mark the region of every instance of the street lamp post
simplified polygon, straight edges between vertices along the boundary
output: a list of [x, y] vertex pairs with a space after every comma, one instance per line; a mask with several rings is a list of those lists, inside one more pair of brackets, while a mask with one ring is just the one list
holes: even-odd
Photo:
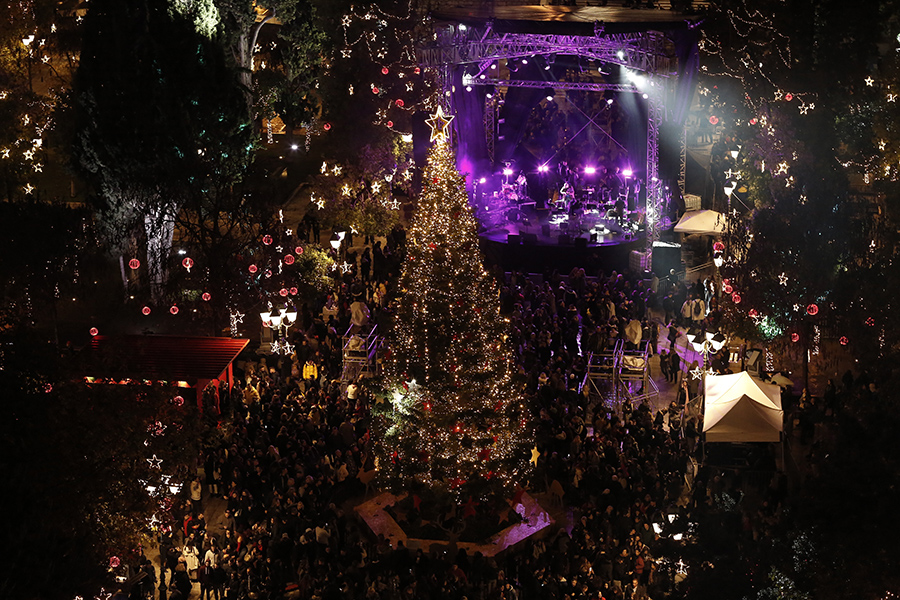
[[293, 353], [294, 348], [287, 338], [288, 331], [291, 326], [296, 323], [298, 314], [296, 310], [292, 307], [285, 306], [283, 310], [273, 310], [270, 302], [268, 310], [259, 313], [263, 326], [273, 330], [274, 334], [274, 340], [271, 344], [271, 352], [278, 354], [288, 355]]
[[26, 50], [26, 63], [28, 75], [29, 87], [29, 91], [33, 92], [32, 75], [32, 49], [31, 45], [35, 38], [36, 37], [32, 34], [25, 37], [21, 40]]
[[703, 359], [703, 363], [702, 367], [705, 372], [709, 359], [709, 355], [718, 353], [724, 346], [727, 340], [723, 334], [719, 332], [712, 332], [694, 328], [687, 332], [687, 337], [694, 350], [702, 355]]

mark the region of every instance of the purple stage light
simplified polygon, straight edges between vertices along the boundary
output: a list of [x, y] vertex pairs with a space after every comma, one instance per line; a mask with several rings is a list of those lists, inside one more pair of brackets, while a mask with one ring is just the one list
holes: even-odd
[[592, 175], [596, 173], [596, 167], [590, 166], [584, 168], [584, 170], [585, 174]]
[[509, 176], [513, 175], [513, 170], [510, 168], [504, 168], [502, 172], [503, 175], [508, 177]]
[[547, 164], [543, 164], [538, 166], [538, 171], [541, 172], [547, 172], [549, 171], [549, 167]]
[[622, 171], [623, 176], [627, 178], [628, 178], [632, 177], [633, 173], [633, 169], [627, 168]]
[[482, 177], [479, 179], [479, 183], [482, 184], [486, 183], [487, 180], [486, 177]]

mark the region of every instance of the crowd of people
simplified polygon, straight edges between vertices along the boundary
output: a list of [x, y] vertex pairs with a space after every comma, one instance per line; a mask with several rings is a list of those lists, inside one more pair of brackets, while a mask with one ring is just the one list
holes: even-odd
[[[514, 272], [501, 280], [501, 312], [510, 318], [512, 343], [534, 408], [536, 445], [541, 453], [529, 490], [563, 497], [575, 520], [547, 536], [525, 542], [495, 558], [465, 552], [412, 550], [372, 534], [351, 508], [362, 497], [375, 466], [368, 424], [368, 398], [363, 385], [341, 383], [342, 333], [364, 323], [390, 325], [391, 284], [396, 263], [385, 257], [401, 255], [403, 246], [365, 248], [355, 266], [335, 288], [303, 311], [292, 357], [264, 357], [245, 363], [235, 388], [220, 391], [218, 402], [223, 432], [220, 443], [206, 449], [197, 466], [198, 477], [185, 487], [186, 498], [171, 509], [176, 528], [160, 534], [159, 580], [154, 580], [161, 596], [185, 600], [199, 589], [202, 598], [349, 598], [515, 598], [632, 599], [665, 597], [674, 585], [676, 570], [658, 554], [661, 542], [675, 530], [684, 531], [691, 512], [708, 506], [702, 477], [690, 486], [697, 427], [680, 427], [677, 404], [659, 411], [647, 402], [612, 406], [582, 391], [587, 356], [621, 340], [633, 346], [648, 344], [656, 353], [660, 331], [658, 295], [680, 292], [613, 272], [590, 277], [578, 268], [565, 277], [549, 272], [539, 281]], [[362, 266], [364, 257], [379, 257], [369, 269]], [[217, 514], [210, 524], [203, 515], [211, 510]], [[638, 322], [637, 333], [627, 325]]]

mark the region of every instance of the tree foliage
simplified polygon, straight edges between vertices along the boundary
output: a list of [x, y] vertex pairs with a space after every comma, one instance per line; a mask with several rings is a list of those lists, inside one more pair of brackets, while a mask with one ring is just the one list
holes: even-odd
[[[202, 424], [189, 403], [172, 402], [179, 391], [168, 387], [135, 385], [87, 385], [81, 381], [74, 357], [57, 358], [53, 349], [26, 335], [5, 335], [0, 360], [0, 386], [4, 391], [0, 412], [0, 470], [4, 475], [3, 514], [16, 515], [3, 529], [3, 542], [8, 551], [0, 576], [0, 594], [5, 598], [90, 596], [104, 582], [110, 556], [129, 557], [140, 546], [141, 536], [150, 532], [150, 517], [165, 517], [160, 507], [171, 496], [162, 476], [171, 475], [171, 484], [184, 482], [202, 439]], [[155, 455], [163, 461], [156, 470], [148, 460]], [[148, 493], [148, 484], [159, 488], [156, 494]]]

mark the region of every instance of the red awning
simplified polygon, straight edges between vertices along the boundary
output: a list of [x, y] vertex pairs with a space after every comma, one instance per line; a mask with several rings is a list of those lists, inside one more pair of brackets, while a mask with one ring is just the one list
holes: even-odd
[[145, 380], [186, 381], [192, 384], [199, 380], [209, 380], [218, 378], [226, 371], [231, 363], [250, 342], [246, 339], [170, 336], [95, 336], [92, 340], [89, 349], [85, 354], [84, 376], [120, 379]]

